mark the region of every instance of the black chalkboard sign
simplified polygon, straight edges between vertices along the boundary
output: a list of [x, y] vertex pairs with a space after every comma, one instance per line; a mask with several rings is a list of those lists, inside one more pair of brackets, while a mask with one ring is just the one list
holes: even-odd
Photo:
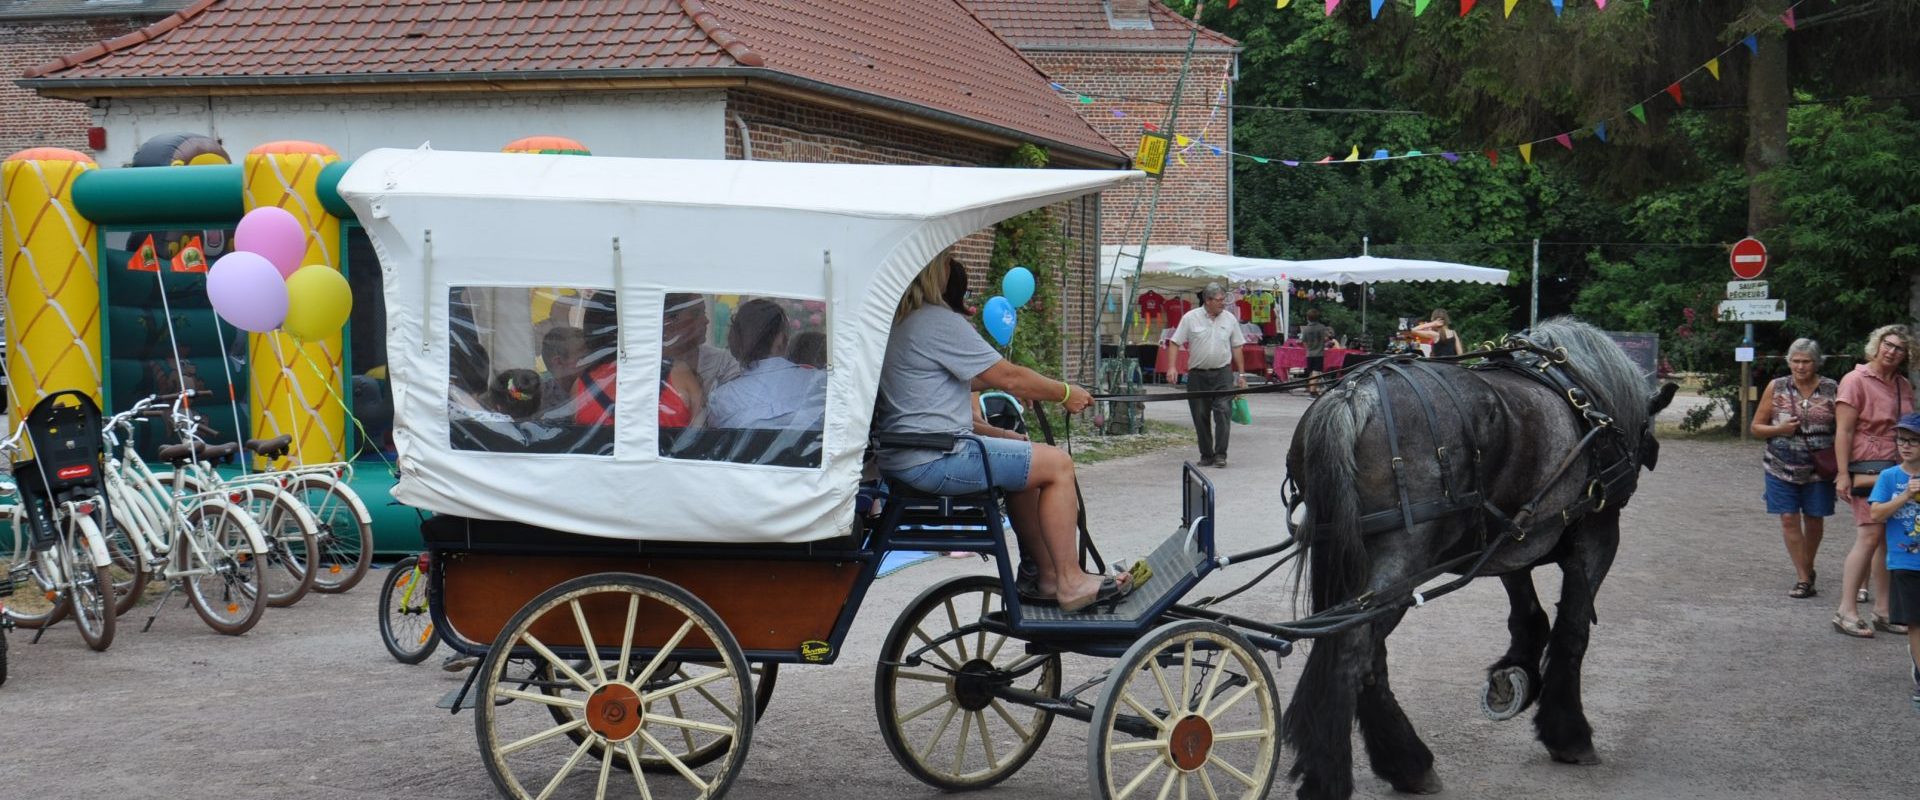
[[1626, 332], [1605, 332], [1619, 346], [1647, 379], [1650, 386], [1656, 386], [1658, 382], [1659, 348], [1659, 335], [1652, 333]]

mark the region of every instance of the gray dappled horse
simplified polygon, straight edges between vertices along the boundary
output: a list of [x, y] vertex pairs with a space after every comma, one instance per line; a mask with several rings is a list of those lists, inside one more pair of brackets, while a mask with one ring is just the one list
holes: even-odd
[[[1419, 739], [1389, 688], [1385, 641], [1403, 616], [1415, 585], [1441, 571], [1464, 573], [1484, 557], [1477, 575], [1499, 575], [1511, 601], [1509, 650], [1490, 668], [1485, 701], [1489, 713], [1505, 719], [1538, 702], [1535, 724], [1539, 738], [1557, 762], [1598, 764], [1580, 694], [1580, 672], [1594, 615], [1594, 597], [1618, 549], [1620, 511], [1642, 467], [1651, 469], [1657, 454], [1651, 418], [1670, 401], [1674, 386], [1652, 394], [1642, 374], [1602, 332], [1576, 320], [1558, 318], [1509, 343], [1532, 348], [1496, 358], [1500, 366], [1476, 368], [1415, 360], [1373, 364], [1344, 380], [1307, 410], [1291, 443], [1287, 464], [1305, 511], [1296, 516], [1314, 611], [1376, 611], [1371, 621], [1316, 640], [1285, 719], [1286, 737], [1298, 756], [1292, 770], [1301, 798], [1348, 798], [1353, 790], [1351, 724], [1357, 717], [1373, 771], [1399, 791], [1427, 793], [1441, 789], [1431, 752]], [[1532, 585], [1532, 568], [1557, 563], [1564, 575], [1558, 616], [1551, 626]]]

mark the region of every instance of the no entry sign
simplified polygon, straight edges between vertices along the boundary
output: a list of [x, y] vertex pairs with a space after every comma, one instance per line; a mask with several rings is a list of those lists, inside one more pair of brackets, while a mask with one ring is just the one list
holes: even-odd
[[1758, 239], [1747, 237], [1734, 244], [1731, 250], [1729, 260], [1733, 274], [1743, 280], [1752, 280], [1758, 278], [1764, 271], [1768, 262], [1767, 249]]

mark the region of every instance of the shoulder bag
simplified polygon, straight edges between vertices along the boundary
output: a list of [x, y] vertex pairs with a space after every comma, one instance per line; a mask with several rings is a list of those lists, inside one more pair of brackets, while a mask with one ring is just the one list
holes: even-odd
[[[1897, 465], [1897, 461], [1887, 460], [1849, 461], [1848, 470], [1851, 481], [1851, 495], [1859, 497], [1868, 497], [1878, 480], [1879, 474], [1887, 469]], [[1902, 414], [1899, 399], [1899, 388], [1896, 388], [1896, 421]], [[1912, 409], [1912, 386], [1907, 384], [1907, 408]], [[1896, 380], [1905, 383], [1905, 376], [1897, 376]]]

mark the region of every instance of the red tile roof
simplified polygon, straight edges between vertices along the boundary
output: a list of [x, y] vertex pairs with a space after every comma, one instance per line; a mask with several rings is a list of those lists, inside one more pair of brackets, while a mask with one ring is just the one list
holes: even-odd
[[272, 84], [476, 79], [501, 80], [607, 76], [644, 77], [664, 71], [763, 78], [849, 93], [866, 103], [904, 102], [910, 111], [988, 127], [1121, 160], [1125, 155], [1086, 123], [1048, 84], [1048, 79], [957, 0], [582, 0], [513, 2], [508, 0], [201, 0], [147, 28], [26, 71], [27, 84], [38, 89], [156, 85]]
[[[1003, 37], [1019, 48], [1093, 49], [1098, 50], [1185, 49], [1193, 26], [1190, 21], [1157, 2], [1149, 3], [1151, 29], [1115, 29], [1110, 23], [1106, 3], [1095, 0], [962, 0], [984, 21]], [[1194, 45], [1197, 51], [1229, 51], [1238, 49], [1238, 42], [1203, 26]], [[1224, 12], [1224, 3], [1208, 4]]]

